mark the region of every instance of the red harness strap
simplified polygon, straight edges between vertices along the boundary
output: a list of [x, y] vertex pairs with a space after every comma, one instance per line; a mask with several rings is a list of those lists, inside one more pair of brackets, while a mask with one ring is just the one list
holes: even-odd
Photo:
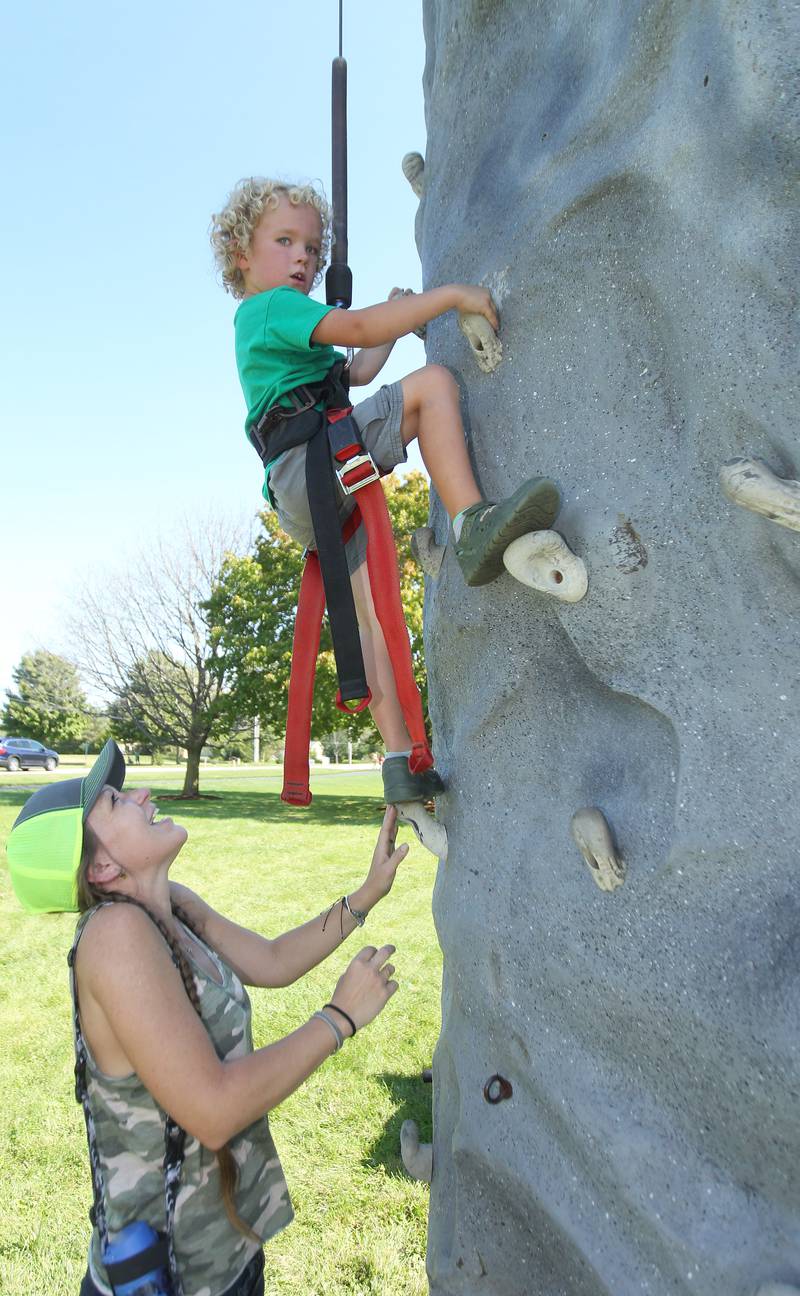
[[414, 678], [410, 643], [401, 600], [400, 580], [396, 549], [384, 492], [379, 481], [363, 488], [359, 496], [359, 506], [368, 536], [367, 563], [373, 601], [390, 657], [399, 701], [412, 744], [409, 766], [411, 773], [419, 773], [433, 766], [433, 757], [428, 744], [420, 694]]
[[[373, 600], [392, 664], [398, 696], [412, 743], [409, 767], [415, 774], [433, 766], [433, 758], [427, 741], [421, 698], [414, 679], [410, 644], [401, 601], [399, 571], [392, 528], [384, 493], [379, 481], [373, 480], [359, 490], [357, 507], [343, 528], [343, 539], [348, 539], [362, 521], [367, 530], [367, 564]], [[325, 603], [320, 566], [316, 553], [309, 551], [302, 579], [295, 626], [288, 703], [282, 801], [304, 807], [311, 802], [308, 759], [314, 679]], [[337, 705], [343, 712], [351, 710], [337, 696]], [[359, 704], [358, 711], [368, 704], [368, 698]]]

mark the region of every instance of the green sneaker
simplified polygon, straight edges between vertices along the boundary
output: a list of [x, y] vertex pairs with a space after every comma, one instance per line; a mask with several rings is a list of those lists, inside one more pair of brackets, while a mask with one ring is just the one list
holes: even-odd
[[387, 805], [411, 801], [427, 801], [444, 790], [444, 785], [438, 773], [432, 768], [413, 775], [409, 769], [407, 756], [394, 756], [384, 759], [382, 769], [384, 792], [384, 799]]
[[460, 537], [455, 546], [455, 552], [467, 584], [471, 586], [480, 586], [493, 580], [503, 572], [503, 554], [508, 546], [519, 537], [532, 531], [549, 529], [556, 517], [561, 503], [559, 488], [549, 479], [536, 477], [528, 480], [508, 499], [499, 503], [482, 502], [470, 507], [464, 513]]

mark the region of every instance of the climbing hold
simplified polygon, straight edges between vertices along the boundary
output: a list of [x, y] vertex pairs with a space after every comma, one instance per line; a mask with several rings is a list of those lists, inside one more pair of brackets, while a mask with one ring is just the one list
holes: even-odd
[[479, 367], [484, 373], [492, 373], [500, 364], [502, 357], [502, 345], [485, 316], [477, 314], [459, 314], [459, 326], [469, 342]]
[[542, 530], [525, 534], [510, 544], [503, 554], [503, 562], [506, 569], [512, 576], [526, 586], [552, 595], [558, 600], [572, 603], [581, 600], [587, 592], [588, 580], [585, 563], [573, 553], [560, 535], [552, 530]]
[[396, 802], [396, 808], [398, 820], [409, 825], [414, 831], [421, 844], [439, 859], [446, 860], [448, 847], [446, 828], [428, 812], [421, 801]]
[[417, 152], [410, 152], [403, 157], [401, 165], [405, 177], [411, 186], [413, 191], [418, 198], [422, 197], [424, 185], [424, 177], [425, 163], [422, 155]]
[[424, 572], [433, 577], [437, 577], [441, 569], [446, 547], [435, 542], [434, 532], [431, 527], [425, 526], [417, 529], [411, 536], [410, 547], [412, 555]]
[[774, 1283], [770, 1282], [759, 1287], [754, 1296], [800, 1296], [800, 1287], [795, 1286], [782, 1283]]
[[593, 879], [601, 890], [612, 891], [623, 884], [625, 871], [624, 864], [617, 852], [611, 830], [603, 813], [597, 807], [584, 807], [575, 812], [571, 820], [571, 833], [592, 874]]
[[417, 1180], [430, 1183], [432, 1179], [433, 1159], [433, 1145], [429, 1143], [425, 1144], [420, 1143], [418, 1126], [414, 1120], [408, 1119], [402, 1123], [400, 1135], [402, 1160], [406, 1170], [411, 1177]]
[[720, 481], [724, 494], [735, 504], [761, 515], [782, 526], [800, 531], [800, 481], [778, 477], [762, 459], [737, 458], [726, 462], [720, 470]]
[[485, 1100], [492, 1105], [496, 1105], [511, 1098], [513, 1094], [513, 1088], [510, 1082], [506, 1078], [499, 1074], [495, 1074], [489, 1078], [484, 1086], [483, 1093]]

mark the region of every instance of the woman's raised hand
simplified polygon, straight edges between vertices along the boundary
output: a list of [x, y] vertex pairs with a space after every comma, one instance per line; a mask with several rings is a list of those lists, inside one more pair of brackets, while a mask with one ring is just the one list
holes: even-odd
[[406, 857], [409, 847], [404, 843], [396, 848], [397, 818], [396, 808], [390, 804], [386, 810], [363, 890], [375, 901], [386, 896], [392, 888], [399, 864]]
[[[387, 961], [395, 951], [394, 945], [385, 945], [379, 949], [369, 945], [359, 952], [339, 979], [330, 1003], [335, 1007], [339, 1007], [351, 1017], [357, 1028], [366, 1025], [375, 1018], [398, 988], [398, 982], [392, 979], [394, 965]], [[346, 1035], [351, 1034], [348, 1026], [344, 1025], [343, 1030]]]

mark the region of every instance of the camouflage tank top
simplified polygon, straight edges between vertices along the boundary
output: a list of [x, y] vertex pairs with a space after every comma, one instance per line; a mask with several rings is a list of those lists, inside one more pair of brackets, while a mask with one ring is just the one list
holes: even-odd
[[[121, 1078], [107, 1076], [99, 1070], [87, 1045], [87, 1084], [102, 1169], [107, 1226], [112, 1236], [133, 1220], [146, 1220], [156, 1232], [165, 1228], [163, 1163], [165, 1115], [135, 1073]], [[218, 1296], [233, 1284], [260, 1247], [232, 1227], [224, 1210], [216, 1155], [187, 1133], [175, 1213], [174, 1243], [184, 1296]], [[293, 1213], [285, 1180], [266, 1116], [236, 1135], [228, 1144], [238, 1167], [237, 1212], [263, 1243], [291, 1222]], [[253, 1052], [250, 999], [238, 977], [208, 945], [189, 933], [201, 945], [217, 970], [219, 981], [192, 963], [204, 1024], [221, 1059], [234, 1059]], [[112, 1292], [101, 1259], [100, 1234], [95, 1226], [90, 1243], [89, 1264], [92, 1279], [102, 1292]], [[95, 910], [82, 915], [76, 930], [75, 945]]]

